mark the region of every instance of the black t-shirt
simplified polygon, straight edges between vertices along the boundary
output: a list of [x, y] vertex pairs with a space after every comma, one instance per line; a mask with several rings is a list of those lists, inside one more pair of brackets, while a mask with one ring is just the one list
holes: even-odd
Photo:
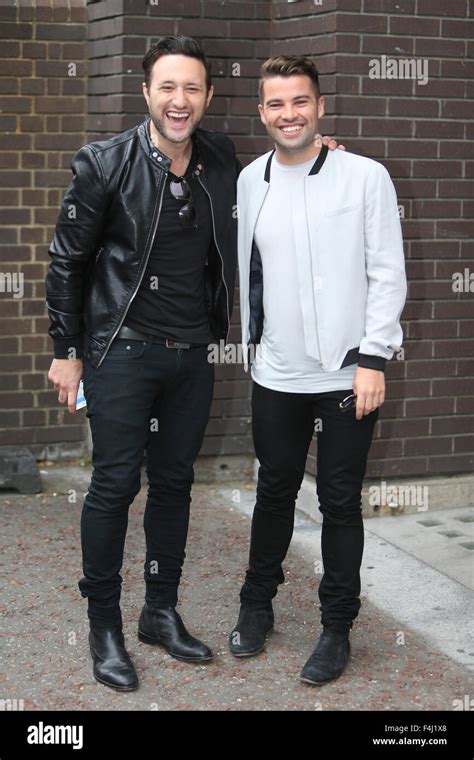
[[214, 341], [210, 328], [205, 301], [205, 265], [209, 250], [213, 242], [212, 220], [209, 199], [193, 172], [199, 160], [195, 141], [193, 151], [185, 176], [190, 188], [197, 216], [197, 228], [184, 228], [177, 213], [188, 201], [174, 199], [170, 189], [170, 182], [180, 179], [170, 172], [167, 177], [159, 221], [146, 269], [139, 289], [129, 308], [124, 324], [138, 331], [158, 337], [206, 345]]

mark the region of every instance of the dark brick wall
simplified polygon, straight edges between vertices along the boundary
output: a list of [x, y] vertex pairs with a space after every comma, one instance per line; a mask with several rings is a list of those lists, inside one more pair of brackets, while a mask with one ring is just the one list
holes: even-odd
[[[143, 80], [142, 59], [149, 46], [161, 35], [183, 33], [201, 38], [211, 62], [215, 95], [203, 123], [204, 127], [229, 133], [244, 164], [268, 148], [268, 141], [256, 107], [256, 85], [260, 64], [269, 56], [271, 47], [270, 30], [271, 4], [263, 0], [255, 2], [201, 0], [159, 0], [158, 4], [144, 4], [142, 0], [111, 0], [89, 3], [90, 66], [89, 70], [88, 127], [91, 139], [100, 139], [109, 134], [130, 128], [143, 119], [148, 111], [140, 88]], [[240, 365], [222, 364], [216, 367], [216, 385], [210, 420], [202, 450], [202, 454], [229, 454], [251, 452], [249, 382]], [[236, 344], [240, 339], [239, 327], [238, 289], [237, 289], [230, 341]]]
[[[453, 273], [474, 272], [473, 173], [474, 161], [472, 107], [474, 69], [471, 6], [466, 0], [400, 0], [324, 0], [320, 7], [310, 0], [297, 3], [273, 2], [273, 52], [312, 54], [318, 62], [328, 117], [323, 120], [323, 132], [336, 135], [348, 149], [378, 159], [389, 170], [397, 190], [401, 210], [409, 283], [408, 301], [403, 316], [404, 335], [404, 358], [387, 363], [387, 400], [382, 410], [366, 473], [372, 477], [472, 472], [474, 461], [474, 319], [473, 292], [453, 292]], [[428, 60], [428, 83], [419, 86], [413, 79], [370, 79], [371, 61], [384, 55], [388, 58], [411, 58]], [[315, 445], [311, 447], [307, 470], [314, 472]]]
[[[410, 298], [404, 312], [405, 356], [387, 364], [387, 399], [372, 449], [369, 476], [414, 475], [473, 471], [473, 293], [452, 291], [452, 273], [473, 271], [472, 235], [473, 131], [468, 111], [473, 92], [473, 49], [469, 1], [460, 0], [324, 0], [321, 6], [310, 0], [290, 4], [285, 1], [161, 0], [156, 4], [142, 0], [100, 0], [81, 10], [81, 3], [70, 0], [67, 6], [55, 1], [54, 8], [0, 8], [0, 34], [3, 39], [0, 154], [2, 177], [0, 212], [5, 229], [1, 251], [3, 272], [24, 272], [26, 296], [18, 300], [1, 293], [2, 329], [1, 416], [1, 443], [22, 442], [44, 454], [44, 446], [64, 442], [71, 447], [84, 436], [84, 428], [59, 409], [54, 393], [47, 390], [46, 371], [51, 358], [42, 298], [47, 251], [61, 196], [68, 183], [71, 153], [88, 140], [99, 139], [131, 127], [147, 112], [141, 92], [141, 59], [149, 44], [162, 34], [183, 32], [201, 37], [212, 61], [216, 94], [203, 126], [227, 132], [234, 140], [244, 164], [269, 147], [257, 113], [255, 96], [259, 65], [272, 51], [315, 55], [327, 104], [322, 132], [337, 135], [347, 148], [378, 159], [391, 171], [402, 208]], [[203, 453], [251, 452], [249, 384], [240, 366], [219, 366], [215, 398]], [[382, 56], [428, 60], [429, 82], [424, 86], [411, 79], [371, 79], [369, 62]], [[238, 342], [238, 312], [236, 308], [231, 339]], [[67, 63], [77, 63], [77, 76], [68, 76]], [[89, 60], [87, 90], [85, 98], [85, 59]], [[314, 470], [314, 448], [307, 465]]]
[[0, 64], [0, 222], [2, 226], [0, 245], [0, 272], [4, 275], [23, 275], [23, 297], [14, 298], [11, 292], [0, 292], [1, 335], [0, 340], [0, 445], [21, 444], [29, 446], [38, 457], [56, 456], [59, 444], [64, 451], [78, 452], [85, 437], [83, 414], [73, 418], [57, 403], [57, 394], [48, 386], [47, 371], [51, 362], [51, 343], [46, 333], [49, 322], [44, 308], [44, 276], [49, 258], [47, 253], [63, 192], [69, 181], [71, 155], [86, 139], [86, 11], [81, 2], [55, 3], [53, 8], [42, 2], [31, 8], [23, 0], [17, 8], [11, 3], [0, 6], [1, 59]]

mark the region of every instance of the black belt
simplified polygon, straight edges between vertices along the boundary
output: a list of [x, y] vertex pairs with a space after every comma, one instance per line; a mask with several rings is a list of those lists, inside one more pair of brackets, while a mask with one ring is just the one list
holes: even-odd
[[151, 335], [147, 335], [130, 328], [126, 326], [122, 326], [115, 338], [121, 338], [129, 340], [136, 340], [144, 342], [150, 342], [164, 345], [168, 348], [174, 348], [187, 349], [193, 347], [193, 344], [178, 341], [170, 339], [166, 339]]

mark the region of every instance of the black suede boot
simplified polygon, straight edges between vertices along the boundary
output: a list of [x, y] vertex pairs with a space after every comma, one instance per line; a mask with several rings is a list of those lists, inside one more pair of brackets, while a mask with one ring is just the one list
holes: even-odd
[[212, 650], [188, 632], [180, 616], [172, 606], [151, 610], [145, 603], [140, 616], [138, 630], [138, 637], [141, 642], [152, 645], [159, 645], [164, 647], [170, 655], [179, 660], [190, 662], [201, 662], [210, 660], [213, 656]]
[[130, 691], [138, 688], [138, 678], [131, 659], [125, 648], [123, 632], [121, 626], [100, 627], [90, 623], [89, 643], [91, 655], [93, 660], [93, 676], [99, 682], [114, 689], [124, 691]]
[[346, 665], [350, 652], [349, 633], [344, 633], [324, 628], [317, 644], [313, 652], [302, 669], [300, 676], [301, 680], [314, 685], [321, 685], [340, 677]]
[[241, 606], [238, 620], [236, 625], [229, 637], [229, 646], [231, 654], [237, 657], [247, 657], [254, 656], [263, 651], [265, 644], [267, 634], [273, 631], [274, 621], [274, 616], [271, 603], [265, 607], [247, 607]]

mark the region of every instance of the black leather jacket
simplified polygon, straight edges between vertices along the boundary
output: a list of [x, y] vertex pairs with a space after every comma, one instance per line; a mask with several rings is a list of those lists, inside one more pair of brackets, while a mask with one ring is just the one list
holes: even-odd
[[[48, 334], [53, 338], [55, 358], [82, 358], [85, 354], [95, 367], [100, 365], [124, 320], [131, 302], [139, 289], [147, 264], [159, 220], [165, 181], [171, 161], [150, 142], [148, 128], [149, 116], [141, 124], [110, 139], [85, 145], [74, 156], [71, 166], [74, 176], [65, 194], [49, 252], [51, 262], [46, 278], [46, 301], [51, 324]], [[232, 141], [225, 135], [198, 128], [194, 134], [199, 149], [200, 161], [196, 173], [210, 200], [215, 240], [206, 265], [206, 299], [211, 329], [216, 341], [227, 341], [230, 327], [237, 256], [236, 181], [240, 168]]]

